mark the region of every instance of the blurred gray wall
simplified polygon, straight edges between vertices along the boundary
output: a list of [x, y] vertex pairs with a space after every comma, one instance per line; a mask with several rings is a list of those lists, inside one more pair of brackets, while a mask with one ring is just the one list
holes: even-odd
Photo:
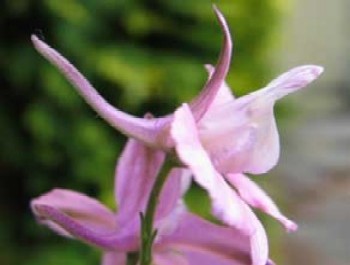
[[295, 116], [287, 127], [283, 127], [281, 134], [282, 146], [281, 163], [276, 170], [280, 175], [283, 188], [292, 210], [290, 214], [300, 225], [300, 230], [296, 233], [287, 237], [288, 264], [309, 265], [350, 265], [350, 259], [350, 0], [291, 0], [290, 15], [285, 18], [284, 24], [281, 28], [283, 40], [277, 60], [278, 69], [282, 71], [297, 65], [306, 64], [317, 64], [325, 67], [325, 71], [322, 77], [305, 90], [288, 97], [295, 108]]

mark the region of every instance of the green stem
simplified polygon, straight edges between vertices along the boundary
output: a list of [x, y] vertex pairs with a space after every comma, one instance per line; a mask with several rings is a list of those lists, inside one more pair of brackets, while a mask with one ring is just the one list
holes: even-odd
[[166, 158], [161, 170], [157, 177], [149, 198], [145, 214], [141, 213], [141, 242], [140, 261], [140, 265], [151, 265], [152, 259], [152, 246], [158, 230], [154, 230], [153, 226], [156, 208], [158, 203], [160, 193], [168, 175], [173, 166], [172, 160]]

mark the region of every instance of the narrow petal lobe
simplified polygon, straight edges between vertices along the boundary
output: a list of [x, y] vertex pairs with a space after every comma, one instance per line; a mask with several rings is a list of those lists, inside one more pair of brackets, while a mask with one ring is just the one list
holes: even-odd
[[242, 174], [228, 174], [227, 179], [238, 191], [243, 200], [247, 203], [253, 207], [258, 208], [268, 214], [272, 216], [282, 223], [287, 231], [294, 231], [297, 229], [297, 225], [293, 222], [287, 218], [281, 213], [276, 205], [268, 195], [256, 184], [246, 176]]

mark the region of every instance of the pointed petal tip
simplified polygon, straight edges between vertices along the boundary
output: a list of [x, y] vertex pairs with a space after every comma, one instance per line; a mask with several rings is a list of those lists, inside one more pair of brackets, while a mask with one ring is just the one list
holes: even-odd
[[314, 65], [301, 65], [303, 66], [298, 66], [291, 69], [283, 74], [279, 76], [268, 84], [265, 91], [269, 91], [273, 92], [275, 99], [279, 99], [292, 92], [296, 91], [305, 87], [312, 82], [317, 79], [324, 70], [324, 68], [320, 66]]
[[31, 39], [34, 43], [35, 42], [38, 40], [38, 37], [34, 34], [31, 35]]
[[229, 57], [231, 57], [231, 52], [233, 44], [231, 43], [233, 42], [232, 39], [230, 32], [229, 27], [225, 18], [223, 14], [215, 4], [213, 4], [213, 9], [217, 18], [219, 22], [221, 27], [225, 34], [224, 35], [226, 45], [230, 52]]
[[319, 76], [323, 73], [324, 69], [322, 66], [314, 65], [305, 65], [295, 68], [297, 69], [299, 68], [303, 74], [307, 77], [309, 78], [305, 78], [310, 80], [310, 82], [317, 78]]
[[284, 223], [284, 225], [286, 229], [287, 232], [289, 233], [294, 232], [298, 230], [298, 225], [292, 221], [290, 220], [286, 220]]
[[220, 12], [216, 4], [213, 3], [212, 6], [213, 10], [216, 12]]
[[316, 65], [313, 65], [313, 72], [315, 76], [317, 76], [321, 75], [324, 71], [324, 67]]
[[297, 89], [298, 87], [300, 88], [304, 87], [315, 80], [323, 73], [324, 69], [323, 67], [315, 65], [304, 65], [306, 66], [302, 66], [295, 68], [295, 77], [294, 75]]
[[33, 34], [31, 36], [31, 40], [33, 44], [35, 47], [36, 48], [40, 45], [44, 44], [43, 43], [37, 35]]
[[214, 5], [213, 3], [212, 7], [218, 19], [222, 25], [226, 27], [227, 25], [226, 26], [226, 21], [224, 17], [224, 16], [220, 10], [215, 3]]

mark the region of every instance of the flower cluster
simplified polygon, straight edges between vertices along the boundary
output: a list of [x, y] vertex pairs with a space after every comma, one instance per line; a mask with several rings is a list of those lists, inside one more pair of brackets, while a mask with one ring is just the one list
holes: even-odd
[[[35, 36], [31, 38], [37, 51], [59, 69], [91, 107], [107, 122], [129, 138], [118, 162], [115, 177], [115, 197], [119, 211], [113, 212], [94, 199], [75, 191], [55, 189], [31, 201], [31, 207], [39, 222], [46, 225], [61, 235], [78, 239], [104, 250], [102, 265], [127, 264], [134, 258], [137, 265], [139, 256], [141, 265], [150, 264], [164, 265], [175, 264], [264, 265], [273, 263], [268, 257], [268, 243], [264, 227], [251, 209], [257, 208], [277, 219], [289, 231], [296, 231], [297, 225], [282, 214], [268, 195], [245, 174], [261, 174], [267, 172], [276, 165], [279, 157], [279, 138], [273, 111], [275, 101], [302, 88], [317, 78], [323, 71], [322, 67], [311, 65], [296, 67], [281, 75], [260, 90], [236, 99], [225, 82], [231, 59], [232, 42], [226, 20], [214, 5], [214, 10], [224, 35], [222, 49], [216, 66], [207, 65], [208, 80], [199, 95], [189, 103], [184, 103], [171, 114], [158, 118], [150, 117], [138, 118], [123, 112], [109, 104], [68, 60]], [[187, 210], [182, 198], [192, 179], [209, 193], [212, 204], [212, 213], [222, 224], [214, 224], [194, 215]], [[148, 247], [152, 252], [148, 262], [141, 259]]]

